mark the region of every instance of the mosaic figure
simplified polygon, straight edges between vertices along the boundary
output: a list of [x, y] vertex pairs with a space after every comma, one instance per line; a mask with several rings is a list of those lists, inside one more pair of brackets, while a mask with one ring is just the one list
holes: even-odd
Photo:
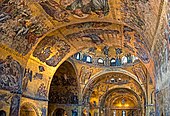
[[121, 64], [121, 59], [118, 55], [118, 57], [116, 57], [115, 63], [116, 61], [116, 66], [121, 66], [122, 62]]
[[[63, 58], [64, 58], [66, 54], [70, 52], [70, 47], [64, 40], [60, 40], [58, 37], [52, 36], [48, 36], [50, 37], [45, 37], [44, 40], [39, 43], [36, 50], [34, 51], [33, 56], [36, 57], [41, 61], [46, 63], [47, 65], [52, 66], [56, 66], [62, 59]], [[53, 47], [54, 47], [53, 49], [57, 49], [54, 51], [52, 51], [52, 46]], [[53, 54], [55, 55], [52, 55]]]
[[95, 34], [89, 34], [82, 37], [87, 37], [91, 39], [93, 43], [98, 44], [100, 44], [104, 41], [101, 39], [102, 38]]
[[[12, 95], [5, 94], [1, 94], [0, 97], [0, 101], [2, 101], [6, 103], [6, 104], [10, 104], [9, 98], [10, 100], [11, 96]], [[3, 106], [2, 105], [2, 107], [3, 107]]]
[[32, 77], [35, 79], [39, 79], [42, 80], [43, 78], [43, 74], [38, 73], [34, 73], [36, 74]]
[[47, 92], [46, 87], [44, 83], [41, 83], [39, 87], [38, 86], [37, 94], [39, 97], [46, 98], [47, 96]]
[[14, 95], [12, 98], [11, 102], [10, 111], [9, 115], [12, 116], [18, 116], [19, 112], [20, 104], [20, 96], [18, 95]]
[[44, 72], [45, 70], [46, 69], [42, 66], [39, 66], [39, 72]]
[[70, 20], [68, 18], [69, 14], [66, 10], [66, 9], [63, 8], [60, 4], [53, 0], [48, 0], [50, 1], [41, 2], [40, 4], [44, 10], [49, 16], [53, 17], [53, 19], [58, 21], [59, 22], [69, 22]]
[[47, 112], [46, 106], [45, 108], [44, 106], [41, 110], [42, 113], [41, 116], [46, 116]]
[[109, 47], [107, 46], [106, 45], [103, 49], [104, 56], [105, 55], [107, 55], [108, 57], [109, 51]]
[[90, 0], [87, 4], [87, 1], [83, 0], [75, 0], [75, 1], [71, 3], [71, 4], [66, 7], [67, 10], [71, 10], [72, 13], [80, 17], [83, 17], [83, 14], [90, 14], [92, 12], [96, 13], [99, 17], [102, 17], [108, 15], [109, 11], [109, 9], [108, 0]]
[[20, 93], [21, 91], [22, 86], [21, 81], [21, 80], [23, 76], [23, 69], [20, 64], [20, 63], [15, 60], [14, 60], [12, 56], [6, 56], [8, 57], [4, 60], [0, 59], [0, 79], [1, 77], [0, 82], [0, 88], [3, 89], [8, 90], [12, 92], [16, 92]]
[[27, 86], [29, 81], [32, 82], [32, 72], [33, 74], [32, 70], [28, 69], [25, 69], [25, 75], [23, 79], [22, 86], [22, 90], [25, 91], [27, 90]]

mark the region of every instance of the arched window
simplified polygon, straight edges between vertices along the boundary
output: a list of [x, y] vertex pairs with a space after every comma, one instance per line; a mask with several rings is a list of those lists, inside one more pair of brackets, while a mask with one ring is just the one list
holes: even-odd
[[84, 54], [83, 55], [82, 61], [85, 62], [86, 62], [87, 58], [87, 56], [88, 55]]
[[116, 110], [113, 111], [113, 116], [116, 116]]
[[110, 83], [114, 83], [115, 81], [114, 77], [113, 79], [112, 77], [110, 80]]
[[122, 112], [122, 116], [126, 116], [126, 111], [123, 110]]
[[97, 61], [98, 64], [100, 65], [104, 65], [104, 60], [101, 58], [100, 57]]
[[0, 116], [6, 116], [6, 112], [4, 110], [0, 110]]
[[72, 110], [72, 116], [78, 116], [78, 112], [77, 109], [73, 109], [75, 110]]
[[75, 59], [80, 60], [82, 58], [80, 57], [81, 55], [79, 52], [74, 55]]
[[55, 115], [56, 116], [66, 116], [67, 114], [67, 113], [64, 109], [60, 108], [59, 108], [55, 110], [53, 116]]
[[92, 63], [92, 58], [89, 56], [86, 57], [86, 62], [88, 63]]
[[115, 58], [112, 58], [110, 61], [110, 66], [116, 66], [116, 62]]
[[134, 61], [138, 60], [138, 56], [137, 58], [136, 56], [132, 55], [132, 62], [136, 62]]
[[122, 65], [127, 63], [127, 57], [125, 56], [124, 55], [121, 59]]

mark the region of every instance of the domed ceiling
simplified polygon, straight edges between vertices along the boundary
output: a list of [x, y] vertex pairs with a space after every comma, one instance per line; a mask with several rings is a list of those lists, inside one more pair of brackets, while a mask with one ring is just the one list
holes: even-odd
[[[115, 0], [111, 1], [107, 0], [25, 0], [21, 2], [17, 1], [9, 0], [1, 0], [0, 5], [1, 12], [0, 23], [1, 34], [0, 41], [1, 44], [6, 45], [21, 54], [24, 55], [28, 54], [31, 50], [33, 46], [35, 46], [38, 41], [39, 43], [41, 37], [46, 33], [51, 32], [55, 30], [60, 27], [62, 27], [76, 23], [94, 21], [99, 21], [104, 22], [102, 21], [108, 22], [115, 23], [123, 25], [128, 25], [141, 34], [149, 50], [151, 49], [153, 42], [153, 37], [157, 28], [162, 11], [164, 7], [164, 2], [160, 0], [154, 1], [156, 0]], [[16, 10], [10, 10], [14, 8]]]

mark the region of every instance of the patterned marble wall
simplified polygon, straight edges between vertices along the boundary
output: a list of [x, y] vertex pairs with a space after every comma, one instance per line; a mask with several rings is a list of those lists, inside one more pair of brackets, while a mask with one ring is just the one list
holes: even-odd
[[[167, 16], [163, 21], [162, 19], [162, 25], [160, 33], [162, 40], [160, 39], [158, 39], [158, 42], [156, 44], [159, 49], [158, 51], [160, 51], [159, 54], [158, 54], [154, 56], [159, 57], [159, 60], [157, 61], [155, 61], [156, 70], [157, 71], [156, 76], [157, 76], [156, 81], [157, 81], [156, 92], [156, 111], [156, 116], [169, 116], [170, 114], [170, 80], [170, 76], [169, 78], [170, 72], [170, 61], [169, 57], [170, 51], [169, 46], [170, 41], [169, 39], [170, 35], [170, 31], [169, 18], [170, 20], [169, 13], [170, 9], [168, 9]], [[156, 49], [156, 46], [155, 47]]]
[[[169, 105], [170, 99], [170, 81], [167, 81], [167, 83], [164, 83], [164, 86], [160, 87], [159, 92], [158, 90], [156, 94], [157, 98], [157, 102], [156, 106], [157, 110], [156, 109], [157, 113], [156, 111], [156, 116], [164, 115], [165, 116], [169, 116], [170, 114], [170, 103]], [[166, 76], [168, 76], [167, 74]]]

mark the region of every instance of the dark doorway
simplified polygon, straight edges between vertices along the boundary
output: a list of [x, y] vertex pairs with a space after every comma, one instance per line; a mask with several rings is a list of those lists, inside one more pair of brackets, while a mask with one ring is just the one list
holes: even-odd
[[4, 110], [0, 110], [0, 116], [6, 116], [6, 112]]
[[56, 109], [56, 111], [53, 116], [67, 116], [67, 114], [65, 110], [60, 108], [58, 109]]

